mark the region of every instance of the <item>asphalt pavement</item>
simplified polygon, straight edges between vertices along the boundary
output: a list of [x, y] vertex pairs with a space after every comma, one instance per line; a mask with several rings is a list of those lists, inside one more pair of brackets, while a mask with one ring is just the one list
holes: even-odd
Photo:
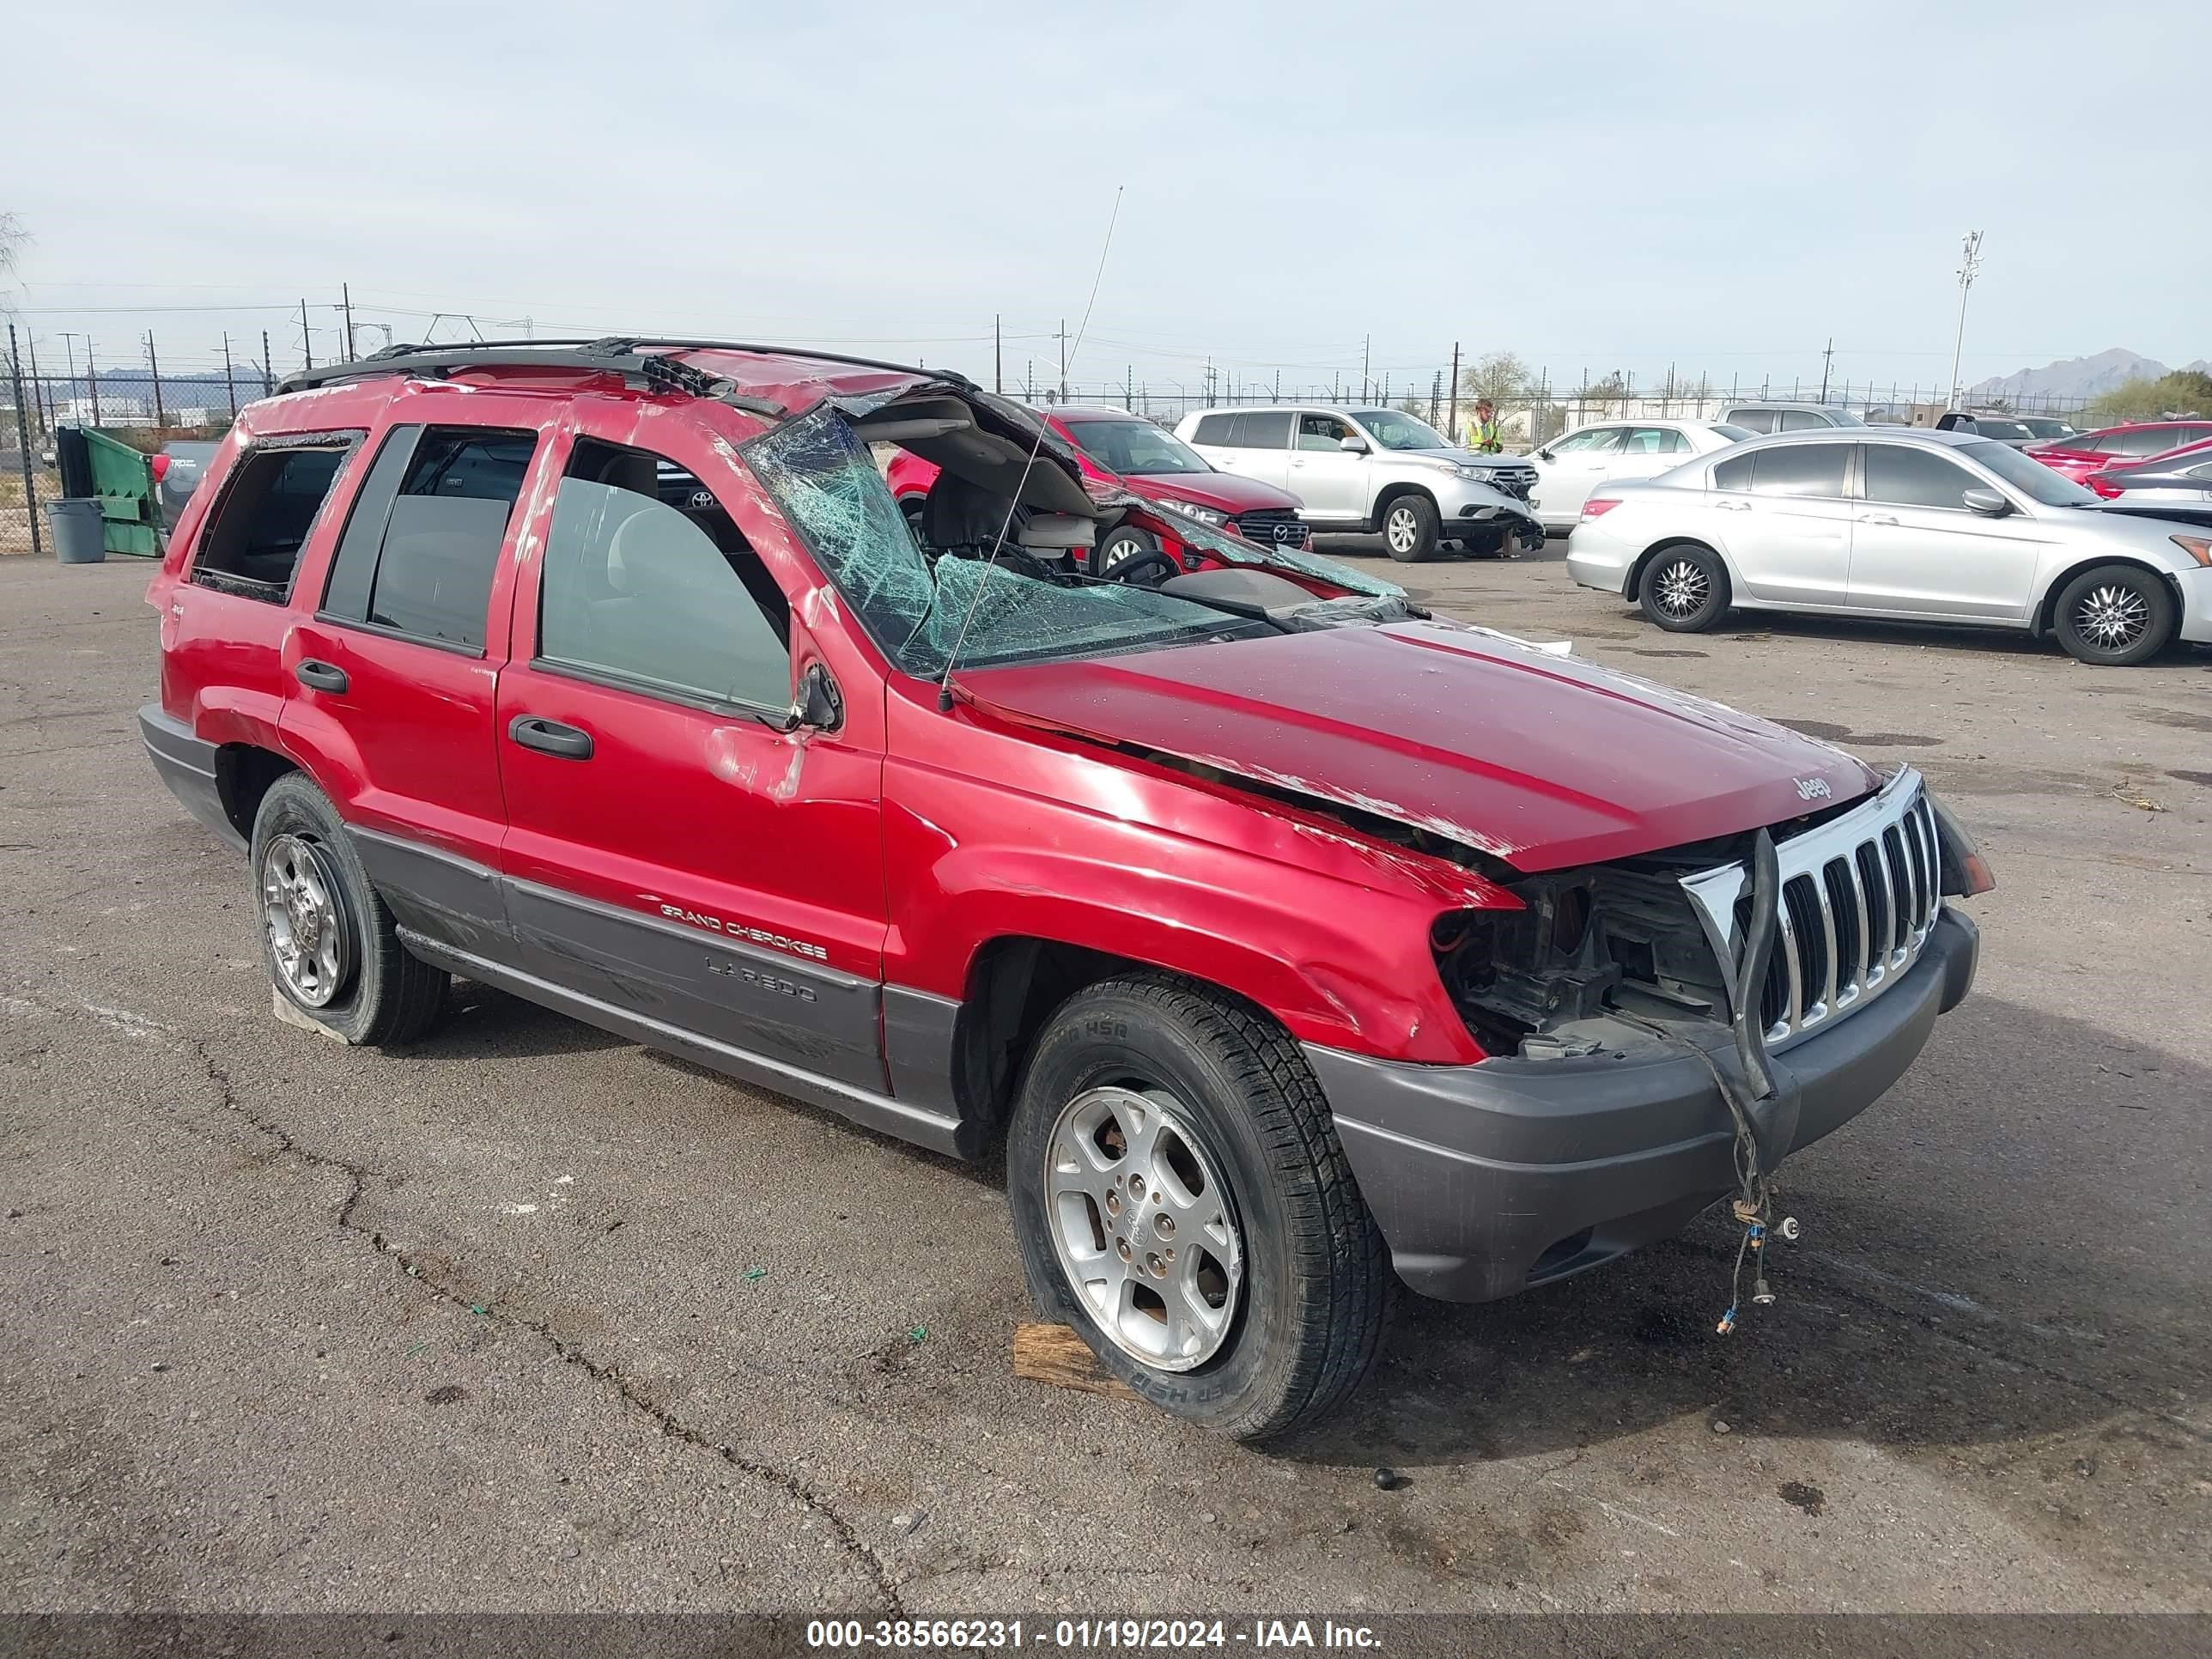
[[1771, 1271], [1780, 1300], [1717, 1339], [1735, 1236], [1718, 1223], [1572, 1281], [1487, 1308], [1401, 1300], [1376, 1375], [1334, 1427], [1263, 1451], [1224, 1443], [1151, 1411], [1014, 1379], [1009, 1338], [1028, 1310], [997, 1167], [961, 1167], [475, 987], [437, 1036], [404, 1055], [349, 1050], [272, 1019], [243, 860], [215, 844], [152, 776], [132, 720], [157, 684], [146, 567], [0, 561], [0, 1602], [13, 1610], [681, 1609], [928, 1613], [1478, 1610], [2203, 1610], [2212, 1607], [2212, 1232], [2206, 1179], [2212, 1040], [2212, 653], [2178, 651], [2140, 671], [2087, 670], [2045, 645], [1976, 633], [1743, 617], [1710, 636], [1671, 636], [1567, 580], [1557, 543], [1545, 557], [1398, 568], [1350, 547], [1446, 613], [1543, 639], [1924, 771], [1980, 840], [2002, 885], [1972, 904], [1985, 940], [1979, 985], [1888, 1098], [1784, 1170], [1784, 1199], [1805, 1230]]

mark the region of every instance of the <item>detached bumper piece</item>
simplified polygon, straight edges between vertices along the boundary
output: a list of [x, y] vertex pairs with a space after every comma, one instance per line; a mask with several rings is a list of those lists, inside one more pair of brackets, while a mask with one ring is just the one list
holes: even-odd
[[[1359, 1187], [1391, 1248], [1397, 1273], [1417, 1292], [1451, 1302], [1487, 1301], [1584, 1270], [1680, 1231], [1702, 1210], [1735, 1189], [1733, 1121], [1711, 1068], [1741, 1077], [1741, 1066], [1726, 1027], [1716, 1027], [1701, 1058], [1679, 1050], [1652, 1059], [1615, 1060], [1606, 1055], [1544, 1062], [1499, 1057], [1473, 1066], [1407, 1066], [1310, 1045], [1305, 1050], [1326, 1092]], [[1826, 1135], [1872, 1104], [1903, 1075], [1924, 1047], [1937, 1017], [1965, 997], [1977, 971], [1978, 929], [1961, 913], [1942, 908], [1916, 963], [1884, 996], [1770, 1058], [1777, 1091], [1752, 1114], [1763, 1168]]]

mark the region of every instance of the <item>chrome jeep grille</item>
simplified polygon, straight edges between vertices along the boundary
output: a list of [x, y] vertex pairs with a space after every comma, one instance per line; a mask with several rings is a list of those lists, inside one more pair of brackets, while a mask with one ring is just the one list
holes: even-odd
[[[1759, 1015], [1769, 1048], [1782, 1048], [1856, 1010], [1901, 978], [1917, 960], [1941, 910], [1940, 861], [1935, 822], [1919, 774], [1905, 767], [1875, 795], [1860, 805], [1777, 846], [1781, 885], [1766, 979], [1760, 994]], [[1729, 865], [1682, 879], [1722, 962], [1731, 969], [1750, 920], [1750, 875], [1741, 865]]]
[[1480, 481], [1516, 499], [1527, 501], [1537, 482], [1539, 474], [1532, 465], [1510, 465], [1485, 468]]

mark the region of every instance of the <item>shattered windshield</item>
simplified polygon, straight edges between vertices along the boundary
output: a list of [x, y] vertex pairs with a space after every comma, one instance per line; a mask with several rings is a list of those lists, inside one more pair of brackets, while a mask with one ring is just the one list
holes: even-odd
[[1172, 520], [1176, 537], [1191, 547], [1212, 555], [1229, 564], [1263, 568], [1273, 568], [1299, 572], [1356, 594], [1376, 598], [1401, 599], [1406, 590], [1395, 584], [1328, 559], [1280, 546], [1263, 547], [1193, 518], [1177, 514]]
[[964, 623], [968, 630], [959, 662], [979, 666], [1184, 642], [1242, 629], [1218, 611], [1122, 583], [1061, 585], [1002, 562], [994, 568], [969, 556], [927, 559], [869, 454], [842, 416], [826, 405], [744, 445], [739, 452], [872, 637], [901, 669], [921, 678], [941, 675]]

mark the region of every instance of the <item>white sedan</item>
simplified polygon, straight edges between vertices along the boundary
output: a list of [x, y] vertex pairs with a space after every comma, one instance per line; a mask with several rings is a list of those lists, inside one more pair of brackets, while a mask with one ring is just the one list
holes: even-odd
[[1747, 428], [1717, 422], [1687, 419], [1604, 421], [1584, 426], [1537, 449], [1529, 459], [1539, 474], [1530, 493], [1530, 503], [1547, 532], [1564, 534], [1572, 529], [1593, 487], [1607, 479], [1652, 477], [1691, 459], [1758, 435]]
[[2175, 638], [2212, 645], [2212, 532], [2203, 526], [2107, 511], [2096, 495], [2008, 446], [1964, 433], [1870, 428], [1761, 437], [1649, 480], [1608, 482], [1589, 497], [1569, 544], [1567, 568], [1577, 583], [1638, 601], [1650, 621], [1671, 631], [1704, 630], [1734, 607], [2005, 628], [2051, 635], [2084, 663], [2127, 666], [2149, 660]]

